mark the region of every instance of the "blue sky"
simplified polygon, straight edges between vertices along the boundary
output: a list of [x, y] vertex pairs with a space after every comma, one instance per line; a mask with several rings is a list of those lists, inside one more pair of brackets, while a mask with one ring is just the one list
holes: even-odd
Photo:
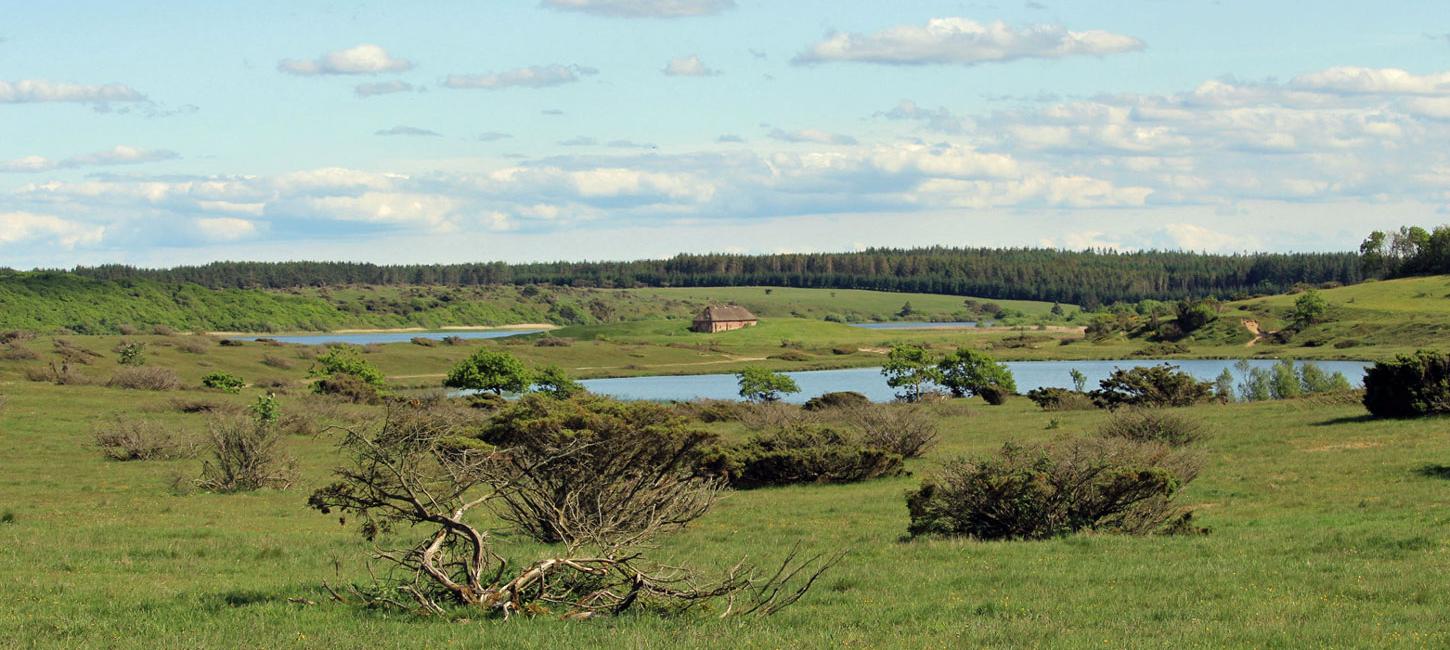
[[23, 268], [116, 262], [158, 266], [223, 259], [346, 259], [385, 262], [639, 258], [689, 251], [777, 252], [919, 245], [1099, 246], [1227, 251], [1348, 249], [1371, 228], [1444, 223], [1450, 188], [1450, 15], [1424, 2], [1318, 3], [1313, 13], [1284, 2], [757, 2], [753, 0], [497, 0], [489, 2], [55, 2], [11, 8], [0, 25], [0, 266]]

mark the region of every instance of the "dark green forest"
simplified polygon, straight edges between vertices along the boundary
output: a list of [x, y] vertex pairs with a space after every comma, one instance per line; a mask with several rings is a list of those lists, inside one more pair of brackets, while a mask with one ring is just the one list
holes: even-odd
[[363, 285], [431, 285], [470, 286], [542, 284], [599, 288], [758, 286], [881, 290], [1074, 303], [1090, 309], [1109, 302], [1207, 297], [1231, 298], [1282, 292], [1297, 284], [1356, 283], [1365, 277], [1360, 257], [1353, 253], [1313, 253], [1220, 255], [1157, 251], [1123, 253], [1108, 250], [1068, 251], [1022, 248], [1005, 249], [936, 247], [916, 249], [876, 249], [847, 253], [751, 255], [679, 255], [669, 259], [620, 262], [486, 263], [411, 265], [382, 265], [346, 262], [224, 262], [164, 269], [145, 269], [116, 265], [75, 268], [73, 274], [105, 281], [149, 280], [170, 284], [193, 284], [215, 289], [277, 289]]

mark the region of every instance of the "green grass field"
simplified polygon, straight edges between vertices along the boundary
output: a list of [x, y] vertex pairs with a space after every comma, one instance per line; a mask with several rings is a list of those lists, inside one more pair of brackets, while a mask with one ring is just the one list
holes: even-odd
[[[198, 475], [201, 460], [107, 462], [92, 443], [93, 428], [116, 415], [145, 417], [194, 434], [204, 429], [207, 416], [177, 412], [172, 399], [249, 403], [261, 389], [233, 396], [196, 389], [204, 374], [223, 369], [253, 382], [276, 381], [294, 386], [281, 396], [283, 413], [319, 410], [301, 387], [316, 349], [251, 342], [226, 348], [205, 336], [65, 336], [100, 355], [77, 371], [101, 384], [119, 367], [114, 349], [122, 339], [146, 342], [146, 363], [175, 370], [189, 389], [156, 393], [86, 385], [58, 386], [25, 378], [55, 358], [49, 335], [20, 344], [37, 358], [0, 361], [0, 583], [9, 587], [0, 614], [0, 646], [211, 647], [501, 646], [506, 647], [1224, 647], [1435, 647], [1450, 644], [1443, 577], [1449, 568], [1450, 420], [1376, 421], [1357, 404], [1312, 399], [1183, 409], [1212, 428], [1205, 470], [1182, 496], [1212, 533], [1201, 537], [1126, 537], [1090, 534], [1043, 542], [903, 541], [907, 520], [903, 494], [948, 457], [995, 450], [1006, 440], [1042, 440], [1090, 431], [1106, 415], [1095, 411], [1043, 413], [1022, 398], [994, 408], [975, 400], [930, 406], [944, 430], [939, 448], [907, 465], [914, 475], [851, 485], [794, 487], [732, 493], [695, 526], [664, 538], [656, 556], [720, 570], [744, 556], [768, 565], [799, 539], [811, 550], [851, 549], [847, 559], [801, 602], [772, 619], [721, 621], [705, 613], [673, 618], [642, 612], [611, 620], [564, 622], [547, 618], [463, 623], [429, 620], [334, 603], [320, 584], [364, 576], [360, 562], [369, 550], [353, 529], [305, 508], [305, 497], [338, 465], [338, 430], [286, 439], [302, 478], [291, 490], [229, 495], [175, 492], [173, 480]], [[759, 327], [713, 335], [691, 334], [681, 318], [571, 327], [547, 335], [573, 342], [563, 347], [535, 345], [540, 336], [431, 347], [404, 343], [369, 347], [365, 356], [402, 387], [435, 387], [450, 365], [482, 345], [506, 349], [532, 364], [557, 363], [579, 377], [731, 371], [751, 364], [783, 369], [878, 365], [886, 345], [911, 340], [940, 350], [966, 344], [1005, 359], [1121, 358], [1144, 348], [1144, 340], [1084, 341], [1077, 330], [874, 331], [776, 312], [764, 303]], [[1185, 356], [1272, 356], [1378, 358], [1435, 342], [1450, 317], [1449, 278], [1396, 280], [1325, 291], [1333, 320], [1299, 336], [1359, 337], [1356, 347], [1193, 342]], [[1231, 327], [1249, 317], [1276, 328], [1293, 295], [1230, 304], [1220, 318]], [[507, 535], [503, 545], [525, 560], [548, 555], [551, 549]], [[378, 407], [322, 407], [349, 421], [379, 414]], [[891, 304], [901, 295], [851, 296], [855, 304]], [[714, 426], [729, 436], [743, 431], [731, 422]], [[790, 299], [822, 301], [822, 291]]]
[[[945, 457], [993, 450], [1006, 440], [1040, 440], [1089, 430], [1104, 416], [1098, 412], [1043, 413], [1021, 398], [996, 409], [976, 401], [935, 407], [945, 433], [939, 449], [909, 467], [917, 475], [853, 485], [780, 488], [733, 493], [694, 527], [667, 537], [658, 555], [718, 569], [745, 555], [767, 564], [799, 539], [812, 549], [850, 548], [850, 555], [800, 604], [771, 619], [722, 621], [704, 614], [675, 619], [644, 613], [585, 623], [544, 619], [458, 623], [366, 610], [329, 601], [320, 583], [338, 580], [333, 561], [340, 561], [344, 577], [359, 577], [368, 548], [352, 530], [305, 508], [304, 499], [337, 462], [336, 433], [290, 438], [286, 446], [301, 460], [302, 478], [292, 490], [233, 495], [175, 494], [170, 481], [198, 473], [200, 461], [107, 462], [91, 444], [91, 426], [113, 414], [142, 414], [198, 431], [204, 416], [171, 413], [163, 394], [27, 383], [6, 375], [0, 389], [10, 402], [0, 419], [0, 510], [14, 517], [0, 526], [0, 581], [8, 587], [0, 623], [11, 646], [208, 647], [502, 646], [507, 647], [881, 647], [1042, 646], [1065, 647], [1423, 647], [1450, 644], [1443, 576], [1450, 566], [1449, 481], [1426, 466], [1450, 462], [1445, 420], [1369, 422], [1358, 405], [1302, 401], [1197, 407], [1184, 411], [1212, 427], [1207, 467], [1182, 497], [1213, 532], [1203, 537], [1129, 537], [1085, 535], [1043, 542], [902, 541], [907, 519], [902, 494]], [[543, 557], [549, 550], [513, 538], [504, 545], [526, 557]], [[284, 412], [301, 407], [301, 397], [283, 397]], [[191, 393], [192, 398], [249, 400]]]

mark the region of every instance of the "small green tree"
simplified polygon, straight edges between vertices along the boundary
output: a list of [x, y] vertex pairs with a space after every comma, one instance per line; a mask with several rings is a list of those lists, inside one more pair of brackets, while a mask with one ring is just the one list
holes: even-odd
[[145, 364], [144, 352], [146, 344], [137, 342], [124, 342], [118, 347], [119, 361], [120, 365], [135, 366], [140, 366]]
[[954, 397], [965, 397], [978, 394], [987, 388], [994, 387], [1010, 392], [1016, 392], [1015, 380], [1008, 368], [984, 353], [966, 348], [960, 348], [941, 360], [937, 365], [940, 384], [948, 389]]
[[886, 378], [888, 386], [902, 391], [897, 394], [899, 398], [909, 402], [917, 401], [924, 392], [926, 385], [940, 379], [940, 373], [929, 351], [921, 346], [913, 344], [898, 344], [891, 348], [881, 372]]
[[1272, 366], [1270, 388], [1273, 399], [1288, 399], [1299, 397], [1302, 393], [1302, 386], [1295, 366], [1295, 362], [1291, 359], [1283, 359]]
[[445, 387], [455, 388], [467, 390], [490, 391], [498, 395], [508, 392], [518, 393], [527, 390], [530, 385], [530, 374], [522, 362], [507, 352], [480, 349], [468, 358], [461, 361], [452, 368], [444, 382]]
[[1296, 299], [1294, 307], [1290, 315], [1290, 319], [1294, 326], [1299, 329], [1322, 322], [1326, 319], [1328, 308], [1328, 303], [1319, 292], [1311, 289], [1305, 292]]
[[897, 315], [904, 318], [910, 316], [915, 313], [915, 311], [909, 300], [903, 304]]
[[532, 390], [559, 399], [567, 399], [585, 392], [585, 388], [579, 383], [570, 378], [562, 369], [554, 365], [548, 365], [534, 370], [532, 377]]
[[347, 377], [361, 382], [376, 392], [385, 389], [385, 377], [379, 369], [361, 357], [357, 350], [351, 347], [337, 347], [317, 358], [314, 366], [309, 372], [309, 376], [318, 379], [314, 384], [314, 391], [322, 392], [327, 381]]
[[1065, 314], [1064, 310], [1060, 304], [1056, 302], [1054, 302], [1050, 310], [1050, 314], [1055, 317], [1061, 317]]
[[1074, 368], [1069, 371], [1075, 392], [1085, 392], [1086, 388], [1087, 378], [1085, 374], [1076, 368]]
[[1214, 397], [1221, 402], [1228, 403], [1234, 401], [1234, 377], [1232, 371], [1225, 367], [1222, 372], [1218, 375], [1215, 381], [1214, 392]]
[[737, 374], [740, 396], [752, 402], [771, 402], [778, 401], [783, 395], [797, 393], [801, 390], [794, 379], [782, 373], [773, 372], [767, 369], [756, 367], [751, 367], [743, 370]]

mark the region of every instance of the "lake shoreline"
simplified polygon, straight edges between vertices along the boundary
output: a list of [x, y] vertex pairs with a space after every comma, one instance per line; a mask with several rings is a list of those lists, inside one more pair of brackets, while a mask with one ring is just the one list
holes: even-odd
[[314, 336], [397, 333], [461, 331], [554, 330], [561, 326], [547, 323], [517, 323], [492, 326], [442, 326], [435, 328], [416, 327], [394, 328], [355, 328], [319, 331], [257, 332], [221, 331], [200, 332], [193, 334], [212, 336], [250, 336], [254, 337], [285, 336]]

